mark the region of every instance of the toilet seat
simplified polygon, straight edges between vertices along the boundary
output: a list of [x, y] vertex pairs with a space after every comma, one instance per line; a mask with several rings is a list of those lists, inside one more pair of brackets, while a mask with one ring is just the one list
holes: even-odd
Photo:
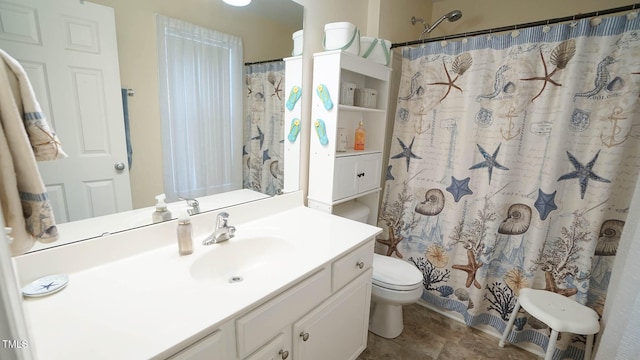
[[397, 291], [410, 291], [414, 290], [422, 285], [423, 277], [422, 273], [414, 266], [402, 260], [377, 254], [374, 254], [373, 263], [373, 267], [372, 284], [384, 288]]

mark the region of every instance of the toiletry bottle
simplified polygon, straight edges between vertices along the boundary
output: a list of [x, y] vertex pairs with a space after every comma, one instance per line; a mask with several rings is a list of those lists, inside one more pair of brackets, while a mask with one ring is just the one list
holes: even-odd
[[363, 121], [360, 121], [358, 127], [355, 131], [354, 151], [355, 150], [364, 150], [365, 144], [365, 130], [363, 126]]
[[179, 214], [177, 230], [177, 234], [179, 253], [181, 255], [188, 255], [193, 252], [192, 231], [192, 227], [188, 213], [184, 211]]
[[160, 194], [155, 197], [157, 201], [155, 210], [152, 215], [152, 223], [156, 223], [172, 219], [171, 218], [171, 214], [166, 205], [165, 201], [166, 197], [165, 194]]

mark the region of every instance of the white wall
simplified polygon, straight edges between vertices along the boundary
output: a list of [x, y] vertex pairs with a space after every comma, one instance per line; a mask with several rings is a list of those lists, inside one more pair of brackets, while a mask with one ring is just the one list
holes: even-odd
[[462, 10], [463, 18], [453, 23], [443, 22], [431, 33], [431, 37], [436, 37], [467, 32], [555, 18], [571, 16], [580, 13], [586, 13], [633, 4], [638, 1], [630, 0], [535, 0], [531, 1], [517, 0], [483, 0], [479, 1], [459, 0], [448, 0], [444, 1], [433, 1], [432, 16], [429, 23], [432, 24], [443, 15], [455, 9]]

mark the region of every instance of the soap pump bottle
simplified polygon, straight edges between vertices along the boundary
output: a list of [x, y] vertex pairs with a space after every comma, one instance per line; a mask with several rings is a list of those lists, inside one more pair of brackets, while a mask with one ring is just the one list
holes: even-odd
[[363, 121], [361, 120], [358, 127], [355, 131], [354, 151], [355, 150], [364, 150], [365, 144], [365, 137], [366, 133], [364, 128], [363, 125]]
[[193, 253], [192, 230], [192, 225], [188, 213], [185, 211], [181, 211], [178, 218], [177, 234], [178, 246], [180, 255], [188, 255]]
[[165, 194], [160, 194], [155, 197], [157, 201], [155, 210], [152, 215], [152, 222], [155, 223], [166, 221], [171, 219], [171, 212], [167, 208], [165, 201], [166, 197]]

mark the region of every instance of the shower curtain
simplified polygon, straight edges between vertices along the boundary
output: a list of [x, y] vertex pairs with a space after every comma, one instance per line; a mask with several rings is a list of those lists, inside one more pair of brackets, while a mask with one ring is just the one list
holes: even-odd
[[280, 194], [283, 188], [284, 174], [284, 132], [283, 127], [284, 105], [284, 84], [285, 74], [283, 61], [265, 63], [249, 65], [245, 67], [245, 93], [244, 114], [245, 122], [243, 132], [244, 136], [243, 151], [243, 187], [270, 195]]
[[[542, 288], [567, 296], [602, 313], [612, 266], [640, 167], [640, 23], [635, 12], [622, 16], [581, 20], [565, 24], [520, 29], [504, 35], [484, 35], [448, 43], [444, 41], [403, 50], [402, 72], [387, 176], [379, 225], [385, 229], [386, 237], [378, 240], [389, 255], [399, 257], [415, 265], [424, 275], [423, 301], [461, 313], [468, 325], [488, 324], [502, 333], [521, 287]], [[547, 349], [549, 330], [545, 325], [521, 312], [510, 342], [528, 341]], [[584, 336], [563, 336], [553, 358], [583, 358]]]

